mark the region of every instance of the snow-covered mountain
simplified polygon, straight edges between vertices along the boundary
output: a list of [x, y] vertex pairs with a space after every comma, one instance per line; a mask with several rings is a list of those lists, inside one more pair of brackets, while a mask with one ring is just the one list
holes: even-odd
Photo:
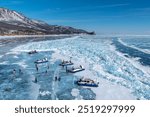
[[20, 14], [15, 11], [12, 11], [8, 9], [0, 8], [0, 20], [3, 21], [20, 21], [25, 23], [26, 19], [26, 17]]
[[0, 8], [0, 21], [6, 22], [12, 24], [21, 26], [30, 27], [34, 27], [34, 28], [38, 25], [46, 25], [46, 23], [41, 22], [37, 20], [32, 20], [19, 13], [15, 11], [3, 8]]
[[77, 29], [70, 27], [60, 26], [54, 25], [50, 25], [42, 21], [35, 20], [28, 18], [20, 13], [19, 13], [15, 11], [4, 8], [0, 8], [0, 34], [2, 35], [9, 34], [7, 35], [16, 34], [77, 34], [81, 33], [92, 34], [92, 33], [79, 29]]

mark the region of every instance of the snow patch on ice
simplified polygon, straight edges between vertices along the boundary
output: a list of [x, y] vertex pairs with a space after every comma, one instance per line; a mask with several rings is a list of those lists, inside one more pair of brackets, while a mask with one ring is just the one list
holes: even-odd
[[39, 95], [43, 96], [47, 95], [51, 95], [51, 92], [47, 91], [42, 91], [44, 92], [40, 92]]
[[1, 65], [7, 65], [9, 61], [2, 61], [4, 62], [0, 62]]
[[0, 55], [0, 58], [4, 57], [2, 56], [4, 55]]
[[72, 89], [71, 93], [73, 97], [74, 95], [75, 99], [76, 100], [82, 100], [83, 98], [80, 94], [80, 93], [79, 89], [74, 89], [76, 88]]
[[25, 69], [25, 68], [29, 67], [28, 66], [25, 61], [22, 61], [18, 62], [12, 64], [16, 64], [20, 66]]

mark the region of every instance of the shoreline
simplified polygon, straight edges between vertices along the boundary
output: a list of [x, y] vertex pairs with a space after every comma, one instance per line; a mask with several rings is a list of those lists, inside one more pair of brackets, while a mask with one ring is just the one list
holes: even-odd
[[17, 43], [20, 44], [18, 43], [22, 44], [20, 43], [33, 42], [43, 41], [52, 40], [61, 39], [68, 38], [76, 36], [81, 36], [79, 35], [74, 35], [76, 34], [72, 35], [74, 34], [70, 35], [66, 34], [62, 34], [60, 35], [21, 35], [7, 36], [0, 36], [0, 45], [13, 43]]
[[54, 35], [3, 35], [5, 36], [0, 35], [0, 39], [13, 38], [20, 38], [33, 37], [55, 37], [68, 36], [79, 36], [83, 34], [62, 34], [56, 35], [58, 34]]

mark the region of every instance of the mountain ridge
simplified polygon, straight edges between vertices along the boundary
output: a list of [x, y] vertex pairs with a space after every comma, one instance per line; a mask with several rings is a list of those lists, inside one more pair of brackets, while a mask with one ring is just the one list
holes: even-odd
[[10, 10], [6, 8], [0, 8], [0, 35], [40, 35], [57, 34], [94, 34], [94, 32], [90, 32], [80, 29], [72, 28], [74, 27], [65, 26], [51, 25], [46, 23], [42, 21], [36, 20], [31, 19], [25, 16], [24, 15], [13, 10]]

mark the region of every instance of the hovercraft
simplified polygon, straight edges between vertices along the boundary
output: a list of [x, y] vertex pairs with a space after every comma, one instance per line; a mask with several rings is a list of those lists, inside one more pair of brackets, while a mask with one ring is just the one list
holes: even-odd
[[28, 52], [28, 54], [36, 54], [38, 52], [35, 50], [31, 50], [33, 51]]
[[34, 63], [38, 64], [45, 63], [49, 62], [48, 61], [48, 59], [46, 58], [42, 58], [44, 59], [36, 60]]
[[94, 81], [94, 80], [83, 78], [80, 79], [75, 82], [75, 83], [80, 86], [84, 86], [93, 87], [98, 87], [99, 83], [99, 82]]
[[84, 66], [79, 65], [81, 66], [77, 67], [73, 67], [69, 69], [66, 70], [67, 72], [74, 73], [78, 72], [83, 71], [86, 69], [82, 67]]
[[73, 64], [71, 61], [64, 61], [64, 59], [61, 63], [61, 64], [58, 65], [65, 67], [64, 66], [74, 65]]

